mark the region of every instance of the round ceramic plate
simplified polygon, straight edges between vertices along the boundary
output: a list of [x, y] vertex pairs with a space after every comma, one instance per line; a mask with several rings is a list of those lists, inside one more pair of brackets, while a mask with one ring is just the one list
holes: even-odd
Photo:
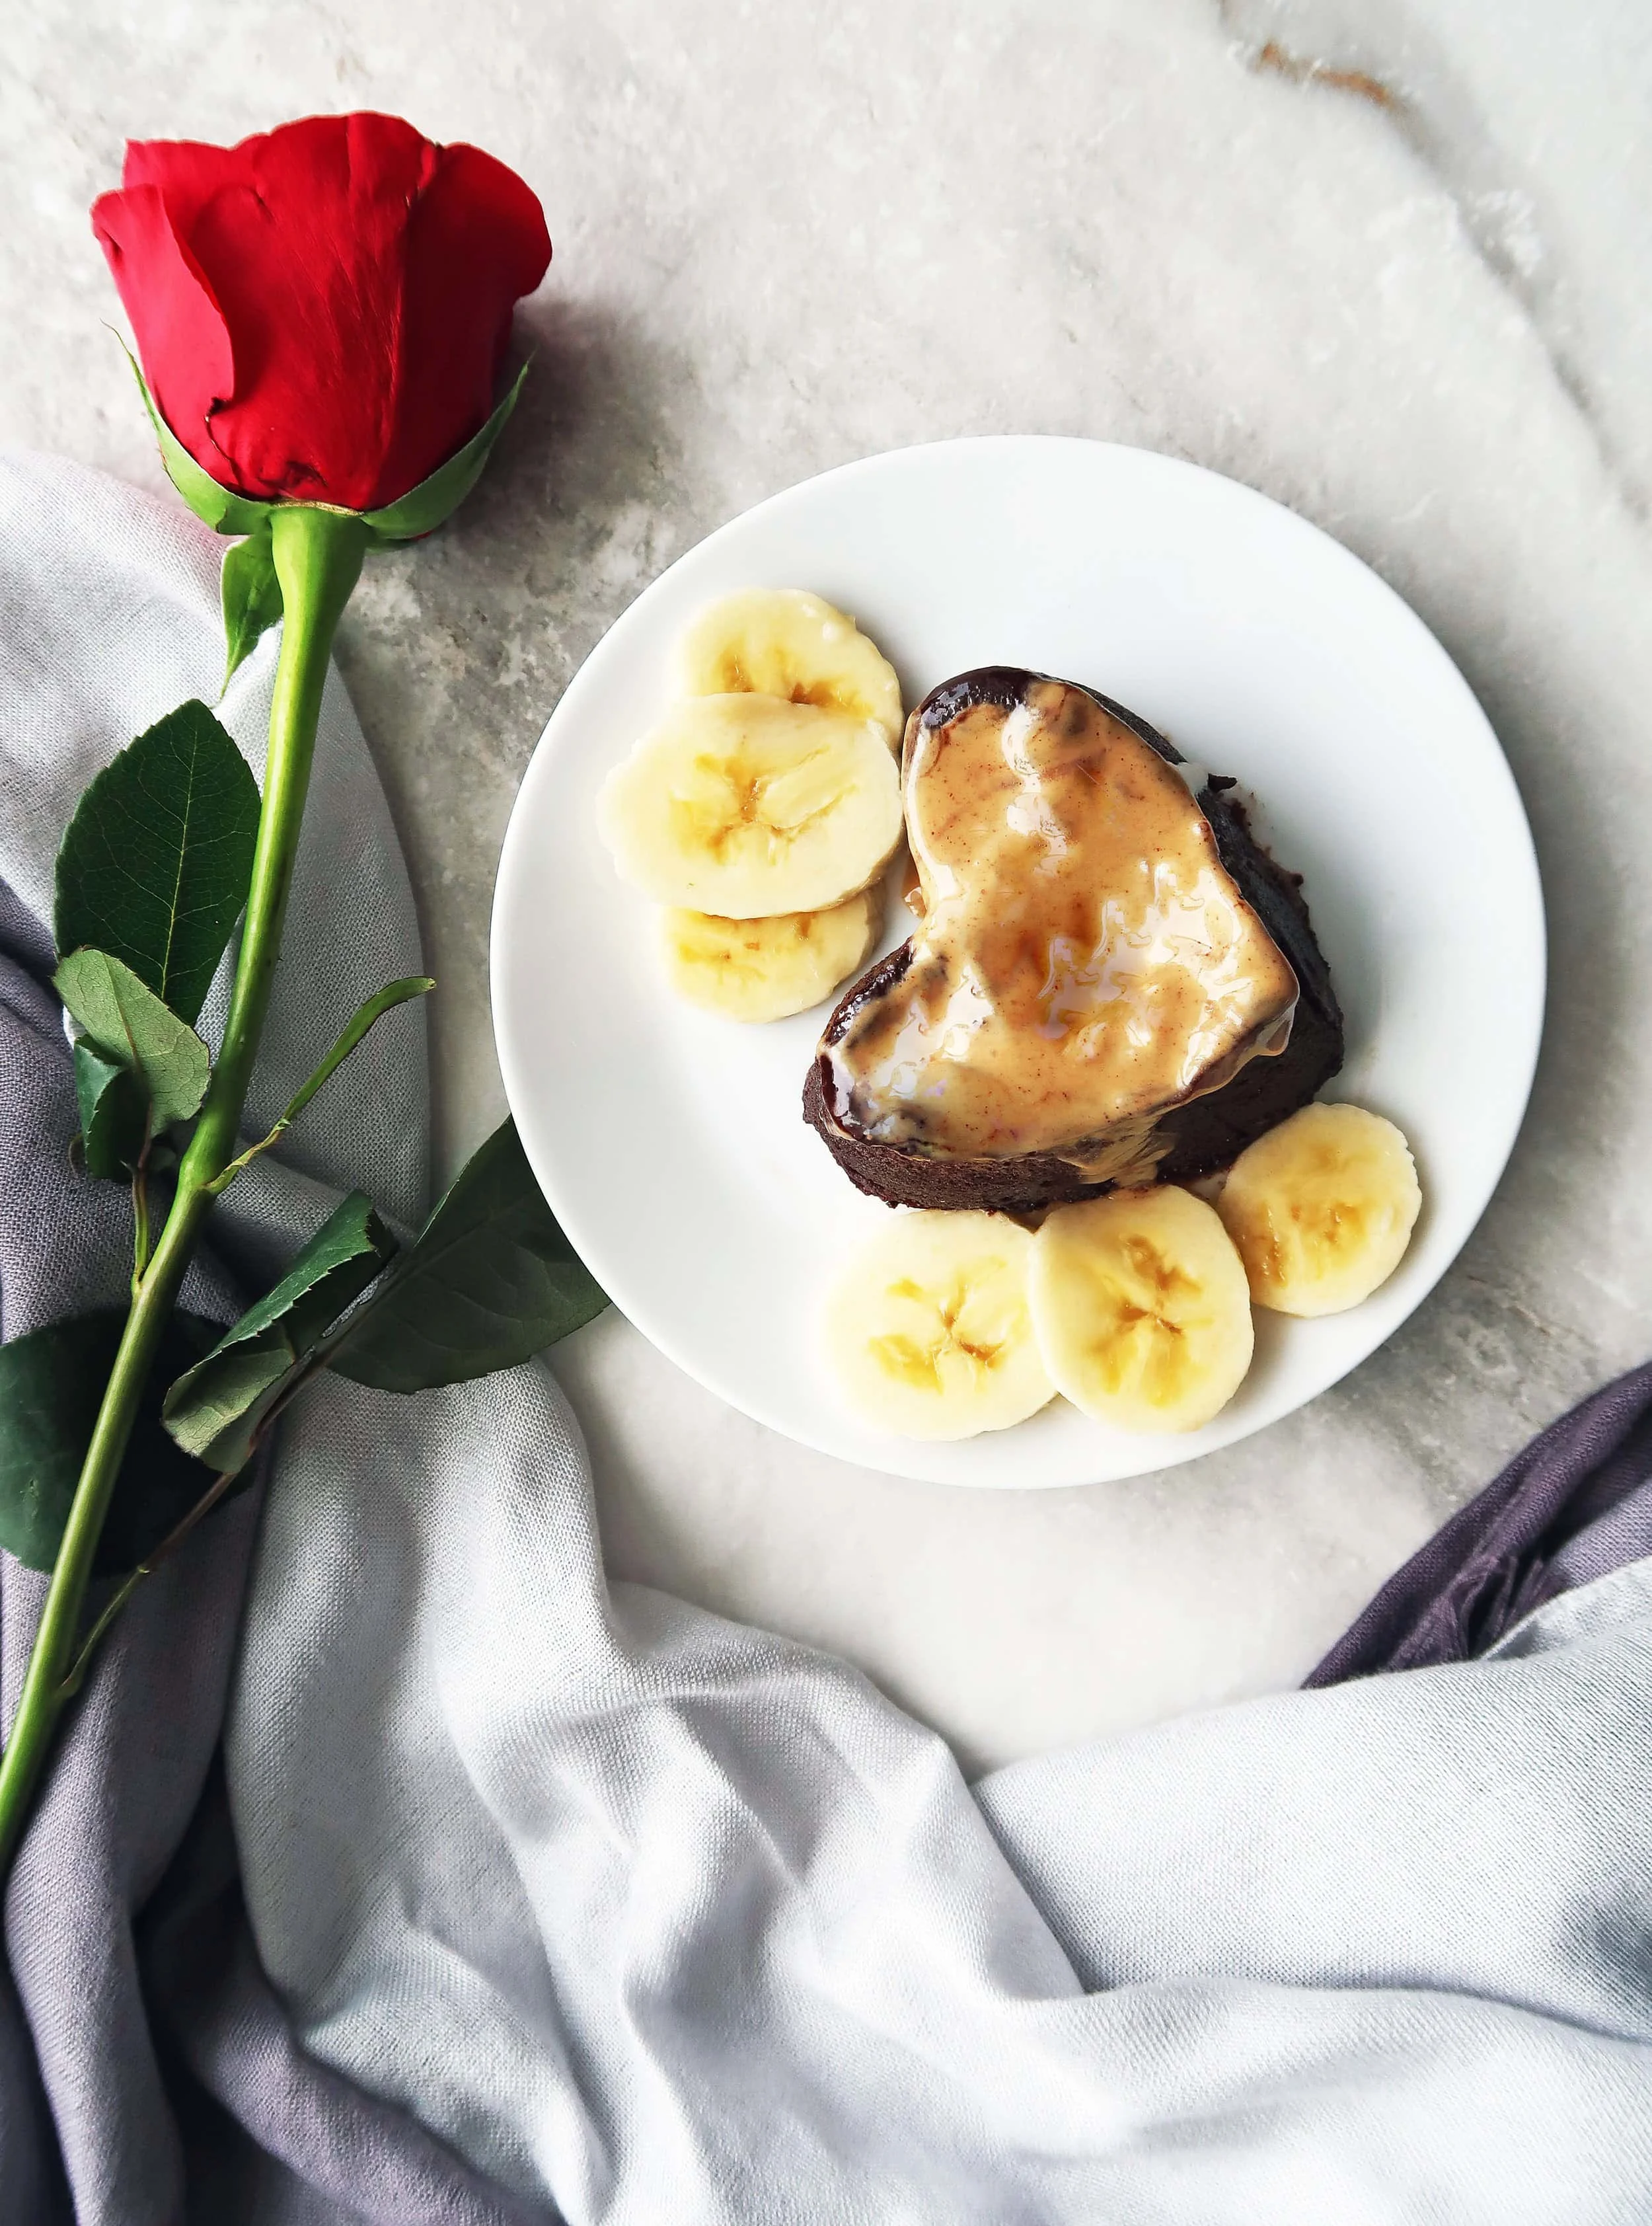
[[[587, 660], [548, 723], [518, 795], [504, 846], [492, 923], [492, 1006], [505, 1087], [528, 1156], [562, 1224], [619, 1307], [669, 1357], [735, 1408], [805, 1444], [875, 1469], [964, 1485], [1030, 1488], [1120, 1479], [1180, 1463], [1268, 1426], [1334, 1383], [1385, 1340], [1441, 1276], [1481, 1215], [1510, 1152], [1531, 1084], [1542, 1015], [1545, 951], [1541, 893], [1529, 833], [1506, 760], [1470, 690], [1426, 626], [1368, 568], [1318, 530], [1255, 492], [1164, 455], [1074, 439], [1010, 436], [926, 445], [844, 467], [776, 496], [709, 536], [640, 595]], [[657, 962], [653, 907], [619, 881], [595, 830], [595, 797], [605, 775], [662, 712], [673, 642], [707, 601], [747, 585], [805, 587], [854, 614], [899, 671], [908, 708], [951, 673], [994, 663], [1023, 665], [1094, 686], [1142, 714], [1199, 765], [1234, 775], [1260, 800], [1259, 831], [1304, 887], [1348, 1020], [1348, 1062], [1330, 1091], [1395, 1119], [1414, 1144], [1426, 1204], [1407, 1258], [1376, 1297], [1344, 1315], [1305, 1322], [1261, 1313], [1253, 1372], [1216, 1421], [1191, 1435], [1146, 1436], [1104, 1429], [1059, 1399], [1026, 1424], [953, 1445], [907, 1441], [866, 1428], [844, 1409], [819, 1352], [818, 1311], [840, 1260], [888, 1211], [855, 1192], [799, 1114], [804, 1075], [829, 1007], [765, 1027], [721, 1021], [675, 999]], [[901, 938], [905, 913], [892, 904], [886, 947]]]

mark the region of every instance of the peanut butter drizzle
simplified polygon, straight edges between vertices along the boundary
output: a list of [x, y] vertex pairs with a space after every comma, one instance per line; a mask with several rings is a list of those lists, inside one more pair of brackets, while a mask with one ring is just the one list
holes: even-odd
[[977, 702], [943, 725], [908, 724], [903, 773], [908, 832], [923, 903], [905, 976], [886, 995], [869, 1002], [830, 1051], [839, 1116], [875, 1139], [961, 1157], [1002, 1158], [1053, 1152], [1098, 1181], [1146, 1180], [1168, 1146], [1153, 1129], [1168, 1108], [1223, 1086], [1251, 1057], [1283, 1050], [1299, 991], [1294, 973], [1220, 862], [1210, 830], [1187, 785], [1155, 750], [1077, 687], [1037, 679], [1013, 708]]

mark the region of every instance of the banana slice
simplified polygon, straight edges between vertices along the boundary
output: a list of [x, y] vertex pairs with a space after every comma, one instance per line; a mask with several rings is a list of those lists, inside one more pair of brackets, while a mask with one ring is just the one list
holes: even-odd
[[1388, 1120], [1353, 1105], [1311, 1103], [1292, 1116], [1241, 1153], [1217, 1200], [1217, 1210], [1242, 1259], [1256, 1304], [1299, 1318], [1329, 1314], [1358, 1305], [1388, 1279], [1405, 1255], [1422, 1200], [1413, 1157], [1402, 1133]]
[[1027, 1302], [1026, 1272], [1032, 1240], [1025, 1230], [1001, 1216], [975, 1212], [902, 1212], [852, 1260], [830, 1294], [824, 1320], [827, 1349], [846, 1398], [864, 1418], [880, 1428], [910, 1437], [951, 1441], [1014, 1425], [1044, 1407], [1053, 1393], [1032, 1332]]
[[877, 722], [893, 747], [899, 742], [904, 724], [899, 685], [893, 667], [853, 620], [814, 594], [797, 589], [753, 588], [726, 596], [701, 613], [679, 641], [677, 667], [677, 692], [687, 696], [752, 691], [831, 709]]
[[1126, 1430], [1161, 1433], [1191, 1431], [1204, 1425], [1227, 1403], [1246, 1376], [1253, 1351], [1253, 1325], [1244, 1269], [1216, 1212], [1184, 1189], [1166, 1186], [1112, 1193], [1052, 1212], [1033, 1240], [1028, 1283], [1032, 1320], [1045, 1365], [1058, 1389], [1090, 1417]]
[[817, 1003], [860, 968], [877, 938], [883, 910], [881, 889], [874, 887], [823, 911], [736, 921], [689, 910], [666, 909], [661, 918], [666, 970], [673, 988], [688, 1001], [726, 1017], [744, 1022], [766, 1022], [797, 1014]]
[[599, 798], [599, 824], [622, 877], [659, 902], [732, 919], [824, 910], [867, 887], [877, 877], [899, 841], [903, 824], [898, 767], [876, 724], [838, 712], [756, 694], [720, 694], [680, 702], [610, 775]]

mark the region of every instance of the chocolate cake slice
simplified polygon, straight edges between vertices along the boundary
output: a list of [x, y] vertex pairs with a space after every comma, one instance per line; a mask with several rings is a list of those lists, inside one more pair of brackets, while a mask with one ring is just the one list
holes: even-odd
[[1229, 781], [1214, 779], [1195, 797], [1179, 772], [1180, 754], [1140, 717], [1093, 690], [1016, 668], [992, 667], [959, 676], [933, 690], [908, 721], [902, 765], [907, 824], [924, 912], [915, 934], [852, 985], [830, 1017], [805, 1084], [803, 1110], [853, 1183], [892, 1205], [1031, 1212], [1125, 1184], [1190, 1180], [1226, 1166], [1245, 1145], [1312, 1097], [1343, 1061], [1343, 1018], [1297, 882], [1255, 843]]

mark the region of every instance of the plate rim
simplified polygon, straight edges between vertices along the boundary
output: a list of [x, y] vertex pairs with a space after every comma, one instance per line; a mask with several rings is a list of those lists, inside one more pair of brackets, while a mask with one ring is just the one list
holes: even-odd
[[524, 807], [558, 721], [577, 710], [593, 681], [590, 670], [614, 632], [645, 603], [664, 595], [676, 575], [713, 547], [804, 491], [874, 473], [897, 461], [969, 451], [1069, 448], [1112, 454], [1218, 488], [1223, 499], [1259, 506], [1360, 576], [1366, 593], [1373, 587], [1439, 661], [1490, 744], [1492, 766], [1506, 792], [1518, 843], [1501, 862], [1524, 882], [1536, 958], [1528, 1042], [1518, 1046], [1520, 1087], [1508, 1097], [1507, 1130], [1484, 1162], [1478, 1193], [1458, 1238], [1380, 1339], [1303, 1399], [1258, 1421], [1222, 1447], [1142, 1435], [1142, 1465], [1127, 1473], [1090, 1481], [1036, 1476], [1022, 1481], [965, 1475], [940, 1478], [920, 1458], [931, 1441], [891, 1437], [888, 1458], [847, 1453], [709, 1377], [651, 1319], [645, 1293], [637, 1307], [634, 1285], [620, 1293], [608, 1275], [600, 1277], [613, 1307], [668, 1360], [721, 1402], [792, 1443], [849, 1466], [964, 1489], [1014, 1491], [1103, 1488], [1160, 1473], [1249, 1441], [1305, 1409], [1376, 1355], [1427, 1300], [1470, 1243], [1503, 1179], [1529, 1110], [1547, 1020], [1549, 957], [1547, 908], [1536, 847], [1519, 783], [1490, 716], [1455, 659], [1419, 612], [1373, 566], [1313, 520], [1248, 482], [1177, 455], [1137, 444], [1058, 433], [997, 431], [906, 443], [849, 459], [771, 492], [685, 547], [633, 595], [593, 643], [544, 720], [512, 798], [495, 874], [488, 938], [491, 1018], [505, 1095], [535, 1180], [581, 1256], [588, 1249], [569, 1224], [588, 1219], [543, 1164], [518, 1110], [526, 1091], [499, 986], [510, 978], [505, 926], [524, 868], [528, 840]]

